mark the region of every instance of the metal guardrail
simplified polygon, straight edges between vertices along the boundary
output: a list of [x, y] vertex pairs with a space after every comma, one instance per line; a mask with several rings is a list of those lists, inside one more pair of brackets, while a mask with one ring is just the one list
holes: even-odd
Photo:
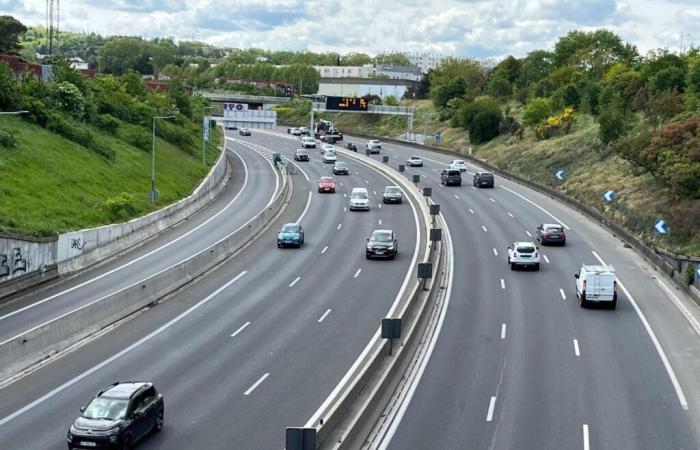
[[199, 91], [200, 95], [205, 98], [218, 101], [244, 101], [242, 102], [255, 101], [265, 103], [287, 103], [293, 100], [289, 97], [261, 96], [244, 94], [239, 94], [231, 92], [213, 92]]
[[413, 107], [400, 106], [380, 105], [369, 104], [367, 111], [335, 110], [330, 110], [326, 109], [326, 104], [323, 102], [312, 102], [312, 110], [318, 112], [356, 113], [362, 113], [394, 115], [400, 115], [413, 116], [415, 112], [415, 108]]

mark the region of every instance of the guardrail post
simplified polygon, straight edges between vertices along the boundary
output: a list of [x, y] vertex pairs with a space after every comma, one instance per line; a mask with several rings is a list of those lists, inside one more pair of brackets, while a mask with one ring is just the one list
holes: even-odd
[[401, 337], [401, 318], [383, 318], [381, 324], [381, 337], [384, 339], [389, 339], [390, 344], [389, 353], [390, 357], [393, 353], [393, 339], [397, 339]]
[[292, 427], [286, 427], [285, 450], [316, 450], [316, 428]]

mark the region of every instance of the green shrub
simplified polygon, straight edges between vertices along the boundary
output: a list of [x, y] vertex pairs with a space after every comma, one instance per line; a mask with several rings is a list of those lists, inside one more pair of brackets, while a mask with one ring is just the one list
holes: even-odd
[[119, 220], [123, 220], [132, 217], [138, 213], [140, 208], [137, 206], [136, 199], [132, 194], [122, 192], [122, 193], [110, 198], [105, 201], [105, 206], [109, 212], [111, 219], [116, 221]]
[[499, 130], [499, 126], [502, 120], [502, 115], [500, 110], [486, 109], [477, 113], [472, 120], [468, 128], [470, 141], [476, 144], [486, 142], [498, 136]]
[[523, 115], [523, 124], [527, 126], [534, 126], [546, 120], [552, 113], [552, 108], [549, 100], [545, 98], [534, 98], [527, 103]]
[[10, 148], [15, 146], [17, 142], [16, 135], [14, 131], [8, 129], [0, 128], [0, 145], [6, 148]]
[[95, 119], [95, 125], [99, 128], [112, 134], [115, 134], [121, 125], [121, 122], [110, 114], [98, 114]]
[[693, 284], [695, 277], [695, 273], [696, 269], [695, 268], [692, 264], [688, 264], [683, 272], [683, 279], [687, 285], [689, 285]]
[[133, 128], [127, 131], [125, 136], [125, 140], [130, 144], [136, 147], [149, 152], [152, 148], [153, 143], [152, 140], [152, 135], [142, 128], [138, 127], [139, 128]]

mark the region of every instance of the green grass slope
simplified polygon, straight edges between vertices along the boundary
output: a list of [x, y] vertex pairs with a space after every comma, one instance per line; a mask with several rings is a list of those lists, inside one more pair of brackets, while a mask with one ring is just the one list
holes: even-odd
[[[0, 128], [14, 131], [18, 143], [10, 148], [0, 147], [0, 232], [34, 236], [53, 236], [62, 232], [98, 226], [130, 219], [160, 208], [189, 195], [204, 177], [209, 169], [201, 166], [201, 150], [192, 152], [195, 156], [158, 138], [156, 144], [156, 185], [161, 194], [155, 207], [150, 202], [151, 153], [127, 144], [120, 137], [120, 133], [112, 135], [93, 128], [93, 132], [109, 142], [116, 151], [115, 161], [107, 161], [94, 152], [35, 125], [15, 117], [0, 116]], [[207, 148], [207, 162], [209, 167], [218, 155], [216, 144], [219, 135], [215, 131]]]

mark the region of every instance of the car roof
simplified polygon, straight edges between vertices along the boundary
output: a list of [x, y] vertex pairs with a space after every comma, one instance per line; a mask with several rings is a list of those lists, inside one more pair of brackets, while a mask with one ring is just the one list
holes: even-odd
[[534, 242], [530, 241], [516, 241], [515, 243], [514, 241], [514, 246], [518, 247], [523, 246], [536, 246]]
[[583, 264], [582, 267], [586, 272], [601, 273], [614, 273], [615, 271], [614, 267], [611, 265], [589, 265]]
[[415, 155], [411, 155], [409, 159], [421, 159], [420, 156]]
[[390, 188], [396, 188], [400, 189], [399, 186], [395, 185], [387, 185], [385, 188], [385, 189]]
[[320, 181], [334, 181], [333, 177], [327, 176], [322, 176], [320, 179]]
[[544, 227], [556, 227], [563, 228], [563, 225], [556, 223], [545, 223], [541, 225]]
[[118, 382], [111, 385], [99, 392], [97, 396], [104, 396], [112, 398], [118, 398], [129, 399], [136, 392], [145, 386], [151, 387], [152, 383], [151, 382], [131, 381], [126, 382]]
[[393, 230], [389, 229], [375, 229], [372, 234], [377, 233], [393, 233]]
[[299, 226], [300, 228], [301, 224], [297, 222], [293, 222], [295, 223], [286, 223], [282, 226], [284, 227], [291, 226]]
[[366, 192], [367, 190], [367, 188], [361, 187], [353, 187], [352, 191], [362, 191]]

